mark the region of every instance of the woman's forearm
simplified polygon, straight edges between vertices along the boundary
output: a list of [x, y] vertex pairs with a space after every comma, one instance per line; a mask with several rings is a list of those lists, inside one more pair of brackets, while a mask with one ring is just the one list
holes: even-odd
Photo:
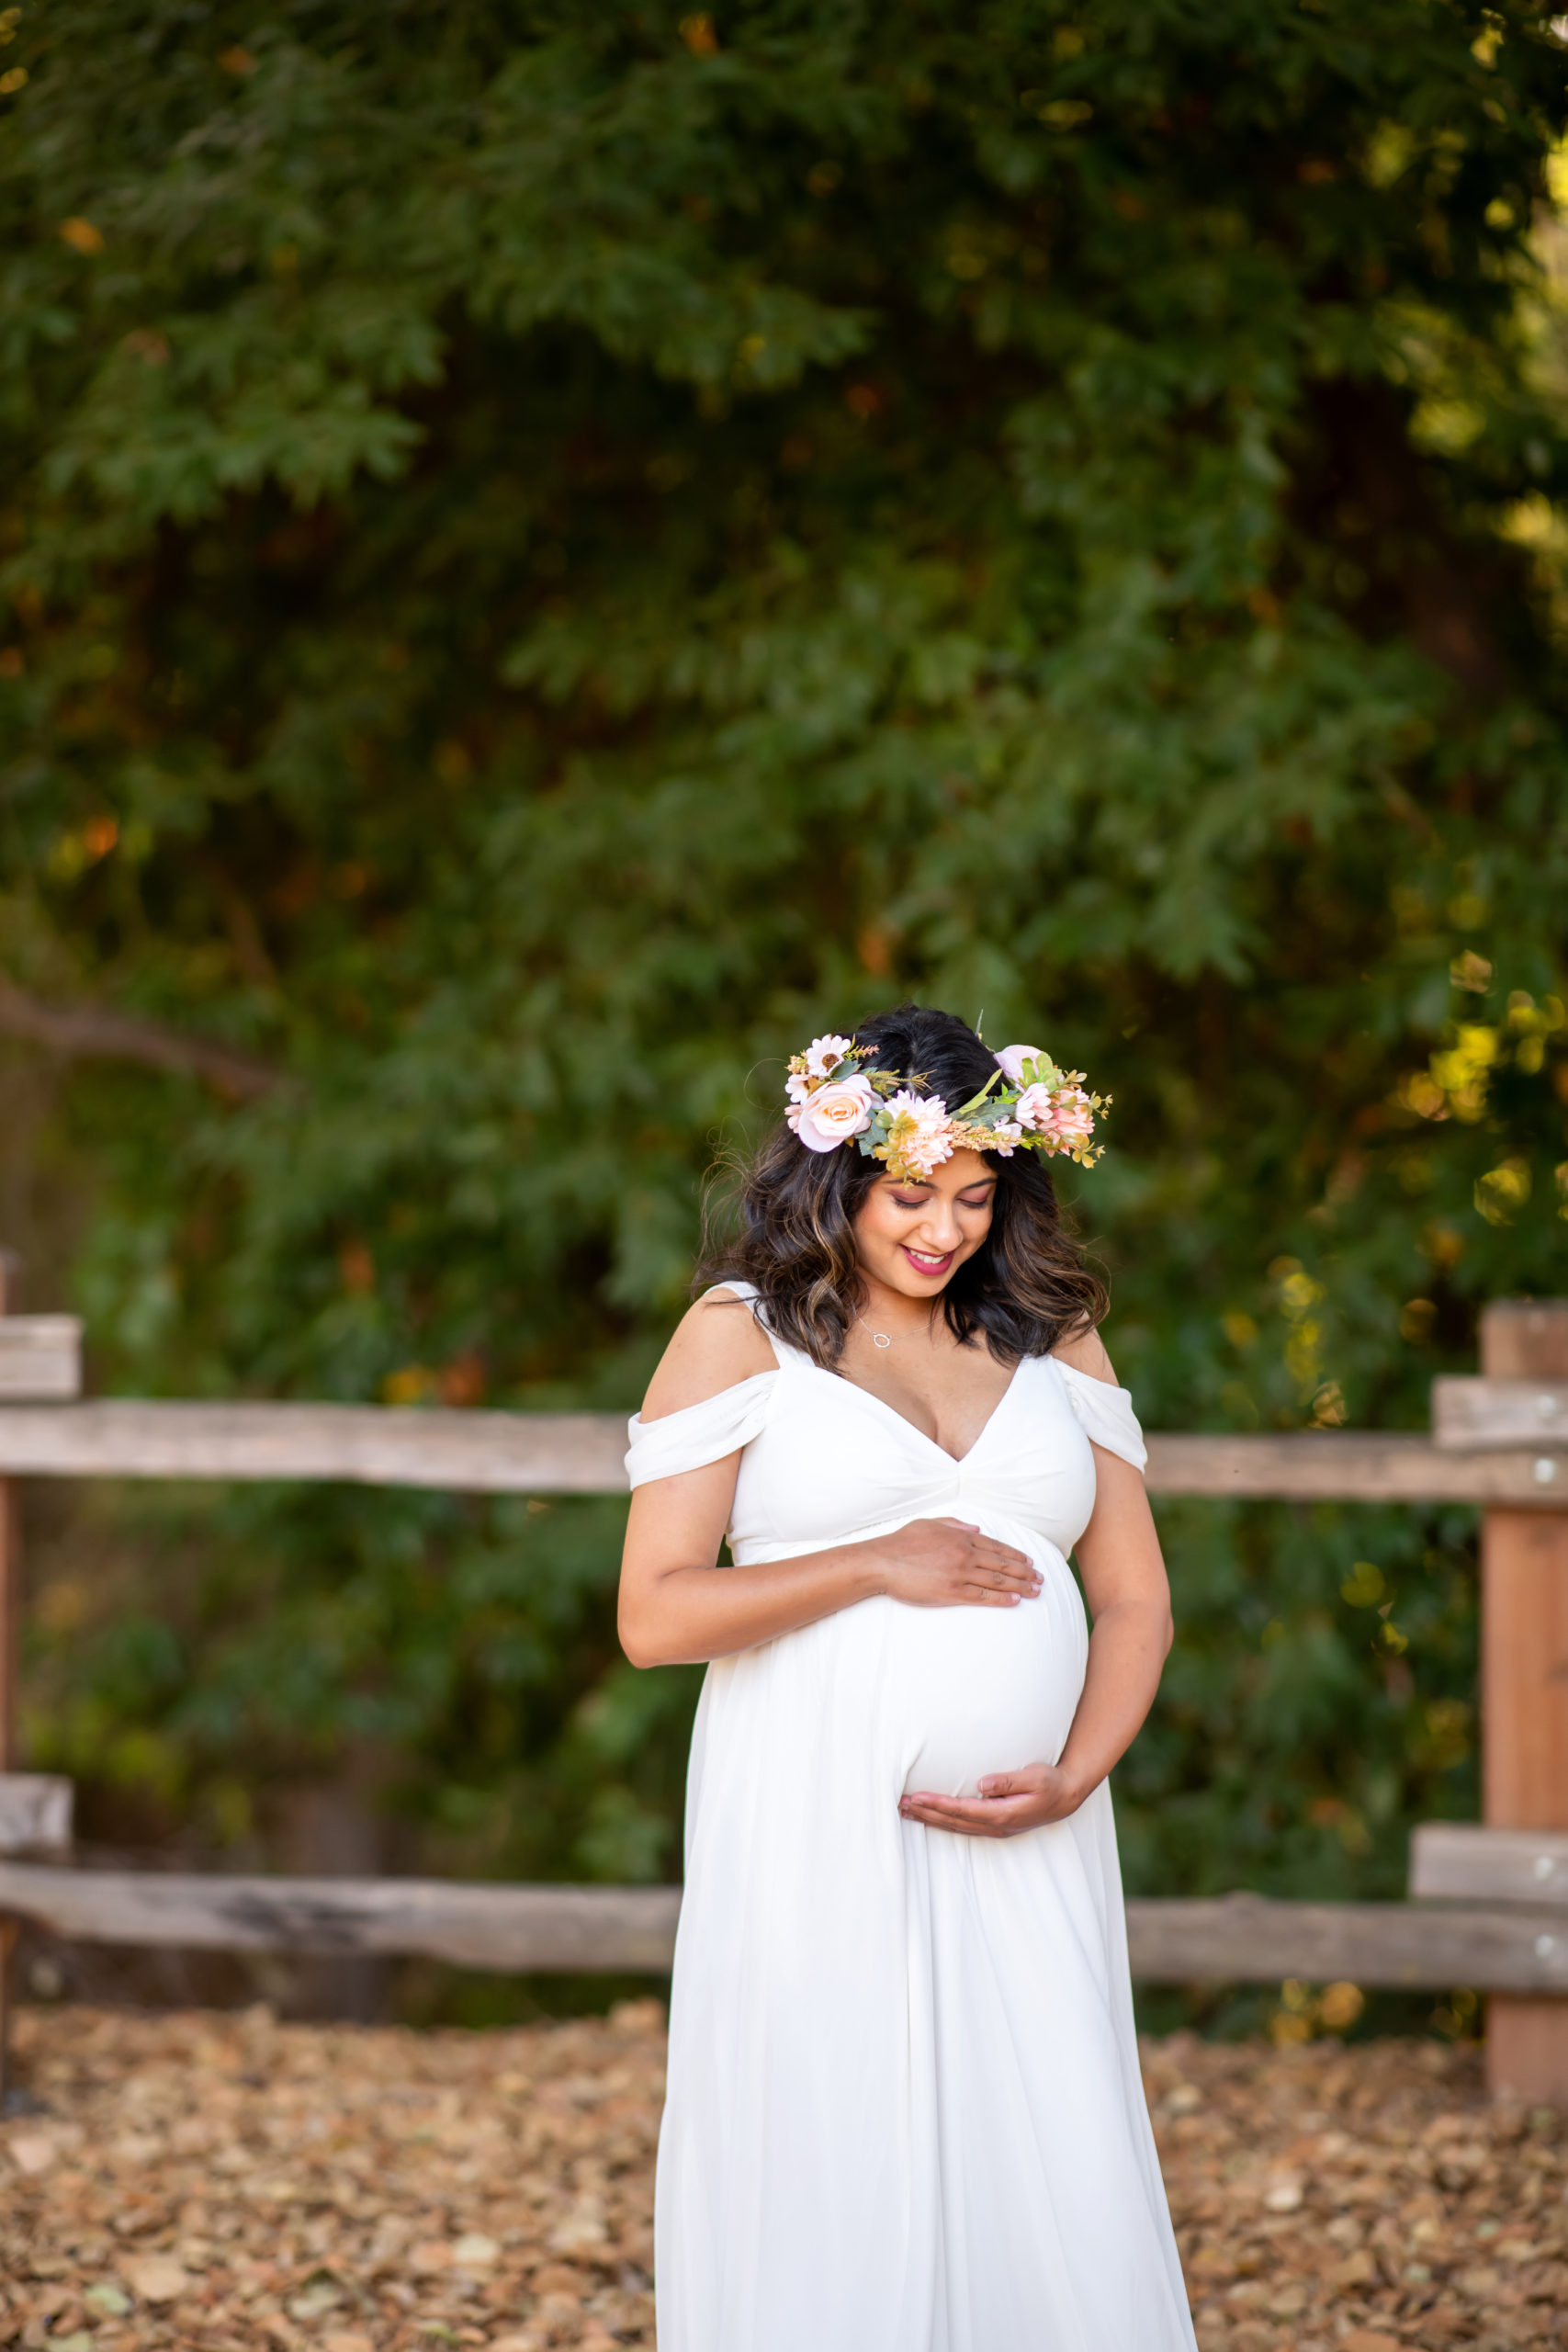
[[881, 1545], [874, 1539], [756, 1566], [671, 1567], [640, 1583], [635, 1594], [623, 1592], [618, 1628], [626, 1657], [637, 1667], [701, 1662], [732, 1655], [829, 1616], [882, 1590]]
[[1095, 1620], [1090, 1638], [1084, 1688], [1058, 1767], [1086, 1794], [1104, 1779], [1131, 1744], [1151, 1707], [1173, 1635], [1169, 1609], [1160, 1603], [1129, 1600], [1104, 1608]]

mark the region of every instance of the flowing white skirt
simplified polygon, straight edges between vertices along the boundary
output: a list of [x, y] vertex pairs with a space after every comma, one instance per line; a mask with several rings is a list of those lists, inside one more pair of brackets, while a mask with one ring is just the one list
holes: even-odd
[[1192, 2352], [1194, 2340], [1139, 2075], [1110, 1789], [1102, 1785], [1072, 1818], [1005, 1842], [967, 1838], [902, 1821], [896, 1807], [903, 1788], [971, 1789], [978, 1775], [1058, 1755], [1082, 1688], [1087, 1634], [1077, 1589], [1059, 1552], [1013, 1523], [993, 1519], [990, 1531], [1031, 1551], [1046, 1574], [1043, 1595], [1013, 1610], [918, 1610], [874, 1600], [709, 1668], [694, 1739], [689, 1788], [686, 1883], [672, 1985], [669, 2097], [658, 2160], [657, 2278], [660, 2352]]

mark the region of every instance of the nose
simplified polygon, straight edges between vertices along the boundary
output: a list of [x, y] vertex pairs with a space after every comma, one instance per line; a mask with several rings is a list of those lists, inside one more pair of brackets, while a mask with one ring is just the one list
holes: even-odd
[[955, 1249], [962, 1240], [962, 1233], [953, 1204], [944, 1200], [934, 1200], [928, 1204], [928, 1213], [919, 1228], [919, 1246], [934, 1256], [943, 1255]]

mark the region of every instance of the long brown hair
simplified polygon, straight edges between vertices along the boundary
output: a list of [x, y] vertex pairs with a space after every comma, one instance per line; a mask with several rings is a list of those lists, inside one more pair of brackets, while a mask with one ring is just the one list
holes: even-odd
[[[756, 1285], [760, 1313], [773, 1332], [828, 1369], [836, 1366], [864, 1296], [854, 1230], [856, 1216], [885, 1167], [848, 1145], [822, 1154], [804, 1148], [781, 1119], [744, 1173], [739, 1194], [739, 1230], [707, 1246], [694, 1286], [699, 1290], [737, 1277]], [[941, 1297], [946, 1325], [963, 1345], [982, 1332], [995, 1356], [1006, 1363], [1048, 1352], [1062, 1337], [1095, 1328], [1106, 1314], [1107, 1295], [1065, 1228], [1048, 1170], [1037, 1153], [1021, 1149], [1011, 1156], [986, 1155], [998, 1180], [990, 1230], [979, 1250], [958, 1269]], [[906, 1004], [860, 1024], [852, 1041], [869, 1051], [862, 1068], [893, 1072], [922, 1094], [938, 1094], [953, 1107], [974, 1097], [996, 1070], [996, 1058], [968, 1024], [950, 1013]]]

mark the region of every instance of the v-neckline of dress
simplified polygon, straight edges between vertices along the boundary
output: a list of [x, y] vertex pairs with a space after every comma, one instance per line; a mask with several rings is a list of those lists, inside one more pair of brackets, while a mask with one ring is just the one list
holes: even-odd
[[969, 1447], [960, 1455], [953, 1455], [947, 1448], [874, 1392], [843, 1374], [807, 1360], [809, 1368], [852, 1389], [955, 1468], [969, 1461], [984, 1442], [1011, 1398], [1026, 1363], [1032, 1359], [1021, 1357], [1007, 1385]]

